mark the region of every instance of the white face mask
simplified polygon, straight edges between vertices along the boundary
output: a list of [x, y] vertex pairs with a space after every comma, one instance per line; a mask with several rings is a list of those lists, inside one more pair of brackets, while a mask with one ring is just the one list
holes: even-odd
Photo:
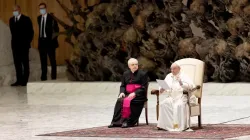
[[16, 18], [19, 14], [19, 12], [17, 11], [13, 11], [13, 14]]
[[40, 14], [44, 15], [45, 13], [46, 15], [46, 9], [40, 9]]

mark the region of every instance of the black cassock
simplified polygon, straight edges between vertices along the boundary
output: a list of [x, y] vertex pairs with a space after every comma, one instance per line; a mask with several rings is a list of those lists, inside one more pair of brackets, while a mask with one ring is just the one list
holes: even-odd
[[148, 82], [148, 78], [147, 73], [141, 70], [138, 70], [133, 73], [129, 70], [129, 71], [124, 72], [121, 83], [120, 89], [120, 93], [124, 93], [126, 96], [126, 98], [129, 94], [130, 93], [126, 92], [126, 85], [129, 84], [137, 84], [141, 85], [141, 88], [137, 89], [135, 92], [136, 96], [135, 97], [131, 102], [130, 104], [131, 114], [129, 118], [127, 119], [123, 119], [121, 114], [123, 99], [125, 98], [118, 98], [118, 99], [115, 106], [113, 118], [111, 124], [113, 124], [116, 126], [121, 126], [125, 121], [130, 126], [132, 126], [136, 124], [139, 118], [143, 108], [145, 100], [146, 101], [147, 101], [146, 90], [147, 90]]

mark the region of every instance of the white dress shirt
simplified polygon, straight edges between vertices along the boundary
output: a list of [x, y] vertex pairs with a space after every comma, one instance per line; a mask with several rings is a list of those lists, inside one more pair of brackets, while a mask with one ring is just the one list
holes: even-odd
[[[43, 27], [44, 31], [42, 31], [44, 32], [40, 31], [40, 37], [45, 37], [46, 38], [47, 37], [46, 34], [46, 29], [45, 31], [46, 26], [47, 14], [47, 13], [41, 17], [41, 26], [42, 26], [43, 20], [45, 20], [44, 23], [44, 29]], [[42, 30], [42, 27], [41, 28], [40, 26], [40, 30]], [[42, 36], [43, 32], [45, 34]]]
[[21, 16], [21, 14], [19, 14], [19, 15], [15, 17], [15, 22], [19, 21], [19, 20]]

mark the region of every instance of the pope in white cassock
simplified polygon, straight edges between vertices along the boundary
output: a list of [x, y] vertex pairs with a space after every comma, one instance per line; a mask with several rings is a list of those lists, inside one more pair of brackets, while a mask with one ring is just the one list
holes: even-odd
[[[159, 116], [157, 127], [160, 129], [162, 129], [170, 131], [183, 131], [189, 128], [189, 118], [190, 120], [189, 113], [189, 108], [187, 102], [187, 95], [183, 93], [184, 89], [186, 91], [193, 89], [195, 86], [193, 82], [188, 76], [183, 73], [181, 73], [181, 69], [179, 65], [177, 63], [173, 63], [171, 66], [171, 73], [166, 76], [165, 81], [168, 85], [169, 89], [165, 90], [161, 87], [159, 88], [159, 92], [160, 94], [164, 93], [168, 94], [167, 98], [163, 101], [160, 103], [160, 107]], [[197, 98], [194, 96], [192, 96], [192, 99]]]

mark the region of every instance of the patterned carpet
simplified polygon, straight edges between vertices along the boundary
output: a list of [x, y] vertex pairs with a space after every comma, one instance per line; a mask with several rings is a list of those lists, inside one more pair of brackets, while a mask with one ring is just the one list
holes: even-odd
[[140, 124], [139, 126], [128, 128], [107, 128], [107, 126], [106, 126], [91, 128], [76, 130], [61, 132], [39, 135], [37, 136], [49, 136], [70, 137], [109, 137], [118, 138], [116, 137], [123, 138], [160, 138], [193, 139], [220, 139], [237, 137], [241, 136], [250, 135], [250, 125], [225, 125], [227, 124], [221, 125], [204, 125], [202, 129], [192, 128], [196, 131], [190, 132], [170, 132], [162, 130], [157, 130], [156, 125], [157, 124], [151, 124], [147, 125], [143, 124]]

